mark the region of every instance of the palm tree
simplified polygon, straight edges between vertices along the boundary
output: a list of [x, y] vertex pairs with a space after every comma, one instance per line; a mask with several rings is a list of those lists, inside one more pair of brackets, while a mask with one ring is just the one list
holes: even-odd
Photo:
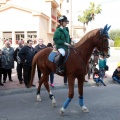
[[85, 32], [87, 32], [88, 23], [92, 20], [91, 14], [90, 13], [88, 9], [87, 8], [84, 12], [83, 10], [83, 16], [78, 15], [80, 16], [78, 16], [78, 21], [82, 22], [85, 29], [84, 33]]
[[80, 16], [78, 16], [78, 21], [82, 22], [84, 25], [85, 26], [86, 24], [86, 28], [88, 24], [91, 20], [93, 23], [94, 18], [95, 20], [95, 15], [98, 14], [100, 14], [102, 10], [100, 7], [101, 7], [100, 3], [97, 7], [95, 4], [96, 3], [90, 2], [90, 4], [89, 8], [84, 11], [83, 12], [83, 16], [78, 15]]
[[98, 14], [100, 14], [102, 10], [100, 7], [101, 7], [100, 3], [98, 6], [95, 6], [95, 3], [91, 2], [90, 1], [90, 5], [88, 9], [89, 9], [89, 12], [91, 15], [93, 21], [95, 19], [95, 15]]
[[93, 26], [93, 20], [95, 19], [95, 15], [100, 14], [102, 10], [101, 7], [101, 5], [100, 4], [96, 6], [95, 3], [91, 2], [90, 1], [89, 11], [92, 18], [91, 22], [92, 20], [92, 28]]
[[83, 10], [83, 16], [78, 15], [80, 16], [78, 16], [78, 21], [82, 22], [84, 25], [88, 25], [88, 23], [92, 20], [91, 15], [88, 9], [87, 8], [84, 12]]

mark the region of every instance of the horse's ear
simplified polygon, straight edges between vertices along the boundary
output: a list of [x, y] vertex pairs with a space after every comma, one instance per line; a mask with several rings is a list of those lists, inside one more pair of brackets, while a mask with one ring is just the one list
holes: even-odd
[[107, 30], [108, 26], [108, 24], [106, 24], [103, 29], [103, 33]]
[[111, 28], [111, 24], [107, 29], [107, 31]]

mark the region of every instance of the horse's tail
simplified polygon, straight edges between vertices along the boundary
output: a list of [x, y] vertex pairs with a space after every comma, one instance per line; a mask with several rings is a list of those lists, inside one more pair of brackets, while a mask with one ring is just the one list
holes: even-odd
[[36, 64], [37, 56], [34, 56], [32, 62], [32, 67], [31, 74], [30, 87], [32, 86], [35, 74], [36, 66]]

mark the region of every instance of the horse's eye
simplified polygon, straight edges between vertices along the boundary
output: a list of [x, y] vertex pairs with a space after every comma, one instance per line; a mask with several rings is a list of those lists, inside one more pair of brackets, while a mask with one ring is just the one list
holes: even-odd
[[107, 42], [107, 38], [102, 39], [106, 42]]

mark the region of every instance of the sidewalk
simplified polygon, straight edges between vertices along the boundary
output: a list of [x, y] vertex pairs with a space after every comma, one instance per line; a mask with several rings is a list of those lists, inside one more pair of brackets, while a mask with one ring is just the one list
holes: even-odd
[[[35, 83], [36, 87], [29, 88], [31, 89], [26, 88], [24, 84], [19, 84], [19, 82], [17, 78], [17, 76], [16, 69], [13, 69], [12, 77], [13, 81], [14, 82], [10, 82], [7, 80], [5, 84], [3, 85], [5, 86], [0, 86], [0, 96], [3, 95], [16, 93], [17, 95], [17, 93], [32, 92], [36, 92], [37, 86], [38, 86], [38, 82], [37, 71], [36, 72], [34, 80], [34, 85]], [[118, 56], [120, 52], [120, 50], [116, 50], [113, 48], [111, 48], [111, 57], [107, 60], [107, 64], [109, 67], [109, 71], [106, 72], [106, 74], [107, 78], [104, 78], [104, 83], [105, 81], [106, 85], [110, 84], [114, 84], [114, 82], [113, 82], [111, 77], [113, 72], [115, 69], [117, 65], [120, 60], [120, 56]], [[65, 86], [63, 81], [63, 77], [59, 76], [55, 74], [54, 79], [54, 83], [55, 87], [53, 88], [52, 89], [52, 90], [61, 88], [65, 88], [68, 86]], [[84, 85], [85, 86], [96, 86], [95, 82], [92, 80], [92, 75], [90, 80], [87, 79], [87, 77], [86, 75], [86, 80], [89, 80], [87, 81], [89, 82], [85, 82]], [[77, 86], [77, 80], [75, 80], [75, 86]], [[42, 84], [42, 89], [46, 89], [45, 88]]]
[[[36, 87], [29, 88], [29, 89], [25, 87], [24, 83], [22, 84], [20, 84], [17, 78], [17, 74], [15, 69], [13, 69], [12, 77], [13, 81], [14, 82], [11, 82], [7, 80], [5, 84], [4, 82], [4, 86], [0, 86], [0, 96], [11, 94], [17, 94], [29, 92], [36, 92], [38, 84], [38, 80], [37, 77], [38, 79], [37, 74], [37, 70], [36, 72], [34, 80], [34, 85], [35, 83]], [[57, 89], [63, 88], [63, 89], [67, 87], [67, 86], [64, 85], [63, 77], [59, 76], [55, 74], [54, 77], [54, 84], [56, 86], [52, 88], [51, 86], [51, 88], [52, 90]], [[89, 80], [87, 79], [87, 75], [86, 77], [86, 81], [87, 80], [89, 81], [87, 82], [86, 83], [85, 81], [84, 86], [96, 86], [95, 82], [92, 80], [92, 79], [92, 75], [90, 80]], [[104, 79], [104, 81], [107, 85], [113, 83], [111, 79], [111, 76], [109, 75], [109, 71], [107, 74], [107, 78]], [[77, 87], [77, 78], [75, 81], [75, 87]], [[41, 89], [45, 89], [44, 85], [43, 84]]]

